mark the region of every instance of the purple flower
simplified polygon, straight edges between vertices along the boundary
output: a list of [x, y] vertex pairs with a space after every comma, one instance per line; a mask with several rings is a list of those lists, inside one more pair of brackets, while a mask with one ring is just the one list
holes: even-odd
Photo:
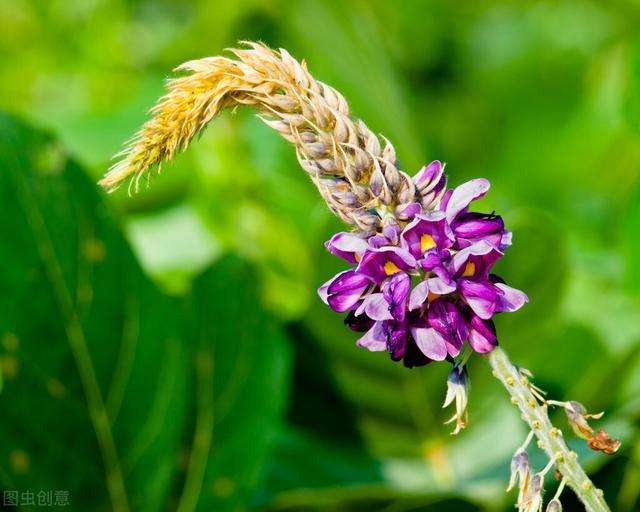
[[484, 240], [494, 246], [499, 248], [503, 246], [503, 239], [505, 235], [504, 223], [502, 218], [494, 214], [487, 214], [474, 212], [460, 215], [456, 218], [452, 225], [452, 229], [460, 248], [467, 247], [480, 240]]
[[425, 166], [412, 178], [415, 185], [420, 201], [421, 206], [427, 211], [432, 210], [436, 208], [446, 189], [447, 178], [444, 172], [444, 166], [441, 162], [436, 160]]
[[411, 279], [405, 272], [397, 272], [384, 282], [382, 287], [384, 300], [388, 305], [388, 310], [394, 320], [403, 322], [407, 313], [407, 303], [411, 286]]
[[387, 277], [399, 272], [406, 272], [415, 268], [417, 263], [414, 257], [405, 248], [390, 246], [384, 246], [379, 248], [371, 248], [366, 251], [359, 264], [356, 270], [357, 273], [368, 277], [378, 285]]
[[469, 181], [457, 187], [446, 197], [446, 201], [443, 207], [440, 208], [445, 210], [447, 222], [452, 223], [460, 213], [466, 212], [468, 206], [472, 201], [484, 196], [490, 187], [488, 180], [480, 178]]
[[365, 276], [353, 270], [348, 270], [338, 274], [332, 279], [323, 285], [319, 290], [320, 297], [336, 312], [344, 312], [349, 310], [358, 303], [364, 292], [370, 285], [369, 279]]
[[325, 243], [325, 246], [331, 253], [344, 259], [348, 262], [353, 264], [357, 263], [368, 246], [367, 240], [353, 233], [340, 232], [334, 235], [330, 240]]
[[413, 221], [408, 224], [402, 232], [402, 238], [403, 244], [415, 258], [420, 259], [429, 251], [434, 249], [439, 250], [447, 249], [452, 246], [455, 240], [454, 235], [446, 221], [444, 212], [438, 211], [434, 211], [424, 214], [416, 215]]
[[469, 323], [469, 333], [468, 340], [470, 345], [473, 350], [479, 353], [486, 353], [491, 351], [497, 344], [497, 339], [495, 327], [492, 320], [485, 320], [475, 315], [473, 315]]
[[452, 357], [457, 356], [460, 351], [465, 340], [467, 339], [468, 329], [467, 323], [458, 306], [452, 301], [445, 298], [440, 298], [431, 303], [429, 307], [427, 316], [429, 325], [440, 335], [448, 353]]
[[[479, 353], [490, 352], [498, 343], [493, 317], [496, 313], [516, 311], [529, 300], [524, 293], [505, 284], [503, 280], [490, 272], [494, 263], [501, 258], [511, 242], [511, 233], [507, 231], [500, 215], [469, 212], [469, 205], [488, 191], [489, 181], [482, 179], [475, 179], [447, 191], [443, 165], [436, 160], [424, 168], [413, 178], [418, 200], [381, 213], [383, 229], [366, 237], [355, 233], [337, 233], [325, 244], [328, 250], [353, 265], [351, 269], [341, 272], [319, 289], [320, 297], [335, 311], [348, 313], [345, 322], [352, 330], [364, 333], [356, 344], [371, 351], [387, 351], [394, 362], [402, 360], [407, 367], [420, 366], [433, 361], [452, 360], [459, 355], [466, 341], [470, 348]], [[388, 212], [395, 211], [395, 218]]]

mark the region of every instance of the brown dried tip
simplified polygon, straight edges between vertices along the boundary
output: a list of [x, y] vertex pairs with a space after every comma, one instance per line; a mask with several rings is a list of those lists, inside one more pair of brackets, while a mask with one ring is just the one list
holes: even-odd
[[129, 179], [131, 187], [137, 191], [140, 178], [187, 147], [190, 141], [208, 125], [223, 109], [243, 105], [254, 107], [265, 123], [294, 145], [301, 167], [307, 172], [332, 211], [344, 221], [363, 231], [374, 231], [380, 223], [380, 218], [370, 213], [369, 209], [382, 205], [390, 211], [414, 201], [416, 191], [412, 180], [397, 168], [395, 149], [386, 139], [381, 139], [361, 121], [352, 118], [346, 100], [339, 92], [314, 78], [307, 69], [306, 63], [297, 61], [284, 49], [275, 51], [259, 43], [246, 42], [243, 49], [230, 49], [235, 58], [210, 57], [185, 63], [175, 69], [186, 74], [168, 81], [168, 91], [151, 110], [152, 116], [118, 156], [118, 160], [99, 183], [110, 192]]
[[595, 414], [588, 413], [585, 407], [580, 403], [576, 401], [568, 401], [570, 402], [557, 403], [565, 408], [565, 412], [572, 428], [577, 435], [587, 441], [590, 448], [596, 451], [600, 451], [607, 454], [613, 454], [617, 452], [621, 445], [619, 440], [611, 438], [604, 429], [600, 429], [596, 432], [592, 429], [587, 420], [592, 419], [599, 419], [603, 416], [603, 412]]
[[621, 441], [616, 439], [611, 438], [604, 429], [599, 429], [588, 441], [588, 446], [592, 449], [596, 451], [600, 451], [604, 453], [609, 455], [613, 454], [617, 452], [621, 445]]

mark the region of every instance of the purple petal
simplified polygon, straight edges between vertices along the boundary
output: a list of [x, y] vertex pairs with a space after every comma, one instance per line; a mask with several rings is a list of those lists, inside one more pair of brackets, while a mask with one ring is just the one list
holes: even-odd
[[388, 246], [377, 249], [368, 249], [365, 253], [356, 270], [363, 275], [367, 276], [379, 285], [386, 277], [400, 271], [408, 271], [416, 267], [417, 263], [414, 257], [405, 249], [399, 247]]
[[461, 295], [476, 315], [483, 319], [490, 319], [496, 310], [499, 298], [499, 293], [495, 285], [485, 281], [479, 282], [466, 279], [460, 279], [458, 283], [459, 290]]
[[370, 283], [368, 278], [352, 269], [351, 269], [337, 275], [329, 285], [328, 290], [329, 295], [342, 293], [357, 289], [361, 290], [367, 287]]
[[407, 300], [409, 293], [411, 284], [411, 280], [409, 276], [403, 272], [399, 272], [390, 277], [383, 285], [382, 289], [384, 297], [389, 305], [393, 318], [399, 321], [403, 321], [406, 313]]
[[453, 358], [458, 354], [467, 336], [468, 329], [465, 321], [457, 306], [450, 301], [443, 299], [439, 299], [430, 303], [428, 313], [428, 324], [443, 335], [449, 353]]
[[471, 256], [487, 256], [487, 263], [491, 262], [492, 263], [503, 255], [493, 246], [482, 240], [481, 240], [461, 250], [454, 255], [452, 261], [452, 268], [454, 273], [458, 273], [465, 265]]
[[412, 179], [416, 187], [421, 194], [425, 194], [434, 188], [439, 182], [444, 172], [444, 168], [440, 161], [435, 160], [422, 168]]
[[436, 268], [443, 266], [443, 262], [444, 263], [448, 262], [451, 258], [450, 254], [448, 250], [433, 250], [428, 252], [420, 262], [422, 268], [427, 271], [435, 271]]
[[454, 189], [447, 203], [446, 210], [446, 216], [447, 222], [451, 223], [458, 213], [466, 209], [471, 202], [483, 196], [490, 189], [490, 184], [488, 180], [481, 178], [466, 182]]
[[322, 285], [318, 288], [317, 292], [323, 302], [328, 305], [328, 297], [329, 293], [328, 290], [331, 284], [335, 281], [343, 276], [352, 269], [346, 270], [341, 272], [337, 274]]
[[326, 297], [327, 304], [336, 312], [344, 312], [350, 310], [362, 297], [362, 293], [369, 287], [370, 283], [369, 279], [352, 269], [336, 275], [332, 281], [328, 283], [326, 290], [322, 286], [319, 292]]
[[411, 203], [406, 203], [398, 206], [395, 211], [397, 218], [405, 220], [411, 219], [422, 211], [422, 207], [420, 203], [413, 202]]
[[419, 258], [426, 252], [432, 249], [445, 249], [451, 247], [455, 239], [449, 227], [445, 221], [445, 216], [443, 212], [437, 211], [434, 211], [415, 216], [414, 220], [407, 225], [402, 233], [403, 245], [407, 247], [410, 252], [414, 257]]
[[421, 195], [421, 205], [423, 210], [427, 211], [436, 209], [443, 210], [444, 208], [439, 208], [440, 205], [444, 197], [446, 197], [446, 191], [447, 179], [446, 174], [443, 173], [437, 182], [434, 181], [432, 185], [429, 185], [425, 191], [418, 191]]
[[428, 358], [422, 353], [413, 339], [411, 338], [407, 344], [407, 347], [403, 359], [403, 364], [406, 368], [410, 368], [422, 366], [429, 364], [432, 360]]
[[352, 330], [358, 332], [365, 332], [369, 330], [374, 324], [374, 320], [364, 315], [357, 316], [354, 311], [350, 311], [345, 318], [344, 323]]
[[444, 295], [452, 293], [457, 289], [455, 281], [451, 280], [447, 282], [440, 277], [436, 276], [427, 280], [430, 292], [439, 295]]
[[469, 239], [483, 237], [495, 233], [501, 233], [504, 229], [504, 220], [499, 216], [490, 214], [474, 213], [467, 213], [459, 217], [452, 228], [455, 235], [461, 237]]
[[429, 288], [428, 281], [424, 280], [414, 287], [414, 288], [411, 292], [409, 300], [409, 310], [411, 311], [420, 308], [428, 298]]
[[501, 312], [512, 312], [521, 308], [525, 303], [529, 301], [528, 296], [523, 292], [519, 290], [502, 283], [496, 283], [495, 286], [499, 289], [500, 293], [498, 299], [498, 303], [496, 311]]
[[432, 328], [428, 327], [411, 327], [411, 333], [418, 347], [424, 355], [431, 359], [440, 361], [445, 359], [448, 353], [445, 339], [439, 332]]
[[397, 361], [401, 360], [404, 356], [406, 352], [408, 339], [408, 327], [406, 322], [387, 321], [383, 323], [387, 336], [387, 349], [392, 360]]
[[317, 292], [319, 296], [324, 303], [328, 305], [328, 289], [329, 285], [333, 279], [331, 279], [318, 288]]
[[448, 204], [453, 193], [453, 189], [448, 189], [443, 195], [440, 201], [439, 209], [442, 211], [446, 211]]
[[491, 245], [498, 248], [502, 247], [502, 239], [504, 235], [504, 223], [501, 217], [493, 214], [474, 213], [466, 213], [459, 216], [452, 227], [453, 232], [457, 238], [457, 247], [464, 248], [480, 240], [484, 240]]
[[503, 251], [512, 245], [512, 232], [508, 231], [505, 231], [502, 236], [500, 243], [499, 250]]
[[387, 338], [383, 328], [383, 322], [376, 322], [365, 334], [357, 341], [357, 345], [373, 352], [384, 351], [387, 349]]
[[356, 264], [358, 259], [355, 255], [361, 255], [367, 249], [368, 245], [366, 240], [352, 233], [341, 232], [334, 235], [330, 240], [325, 243], [327, 250], [333, 254], [340, 257], [353, 264]]
[[491, 351], [498, 344], [496, 334], [495, 327], [492, 320], [484, 320], [474, 315], [471, 319], [470, 324], [468, 341], [473, 350], [480, 353], [486, 353]]
[[372, 293], [365, 297], [362, 303], [355, 312], [356, 315], [360, 315], [363, 313], [370, 318], [377, 321], [390, 320], [392, 316], [389, 310], [389, 305], [382, 293]]
[[361, 298], [362, 292], [364, 289], [359, 290], [351, 290], [351, 291], [329, 296], [328, 299], [328, 304], [334, 311], [342, 313], [348, 311], [354, 307], [358, 302]]
[[383, 227], [383, 235], [388, 239], [388, 244], [393, 245], [397, 245], [399, 238], [401, 230], [400, 226], [395, 222], [393, 222]]
[[388, 239], [384, 236], [380, 234], [375, 234], [377, 235], [371, 236], [368, 240], [368, 248], [373, 249], [379, 249], [385, 246], [390, 245]]

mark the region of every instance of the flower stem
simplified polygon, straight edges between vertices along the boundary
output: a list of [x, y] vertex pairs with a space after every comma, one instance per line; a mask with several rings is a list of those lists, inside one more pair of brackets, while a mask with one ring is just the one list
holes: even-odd
[[499, 379], [510, 394], [512, 403], [519, 408], [522, 417], [528, 424], [538, 440], [538, 446], [545, 451], [550, 460], [555, 460], [557, 468], [570, 488], [574, 491], [585, 507], [588, 512], [610, 512], [601, 490], [596, 488], [577, 460], [577, 454], [569, 449], [563, 438], [562, 431], [553, 426], [548, 416], [546, 404], [540, 404], [531, 391], [529, 380], [513, 365], [504, 351], [498, 347], [489, 354], [489, 361], [495, 377]]

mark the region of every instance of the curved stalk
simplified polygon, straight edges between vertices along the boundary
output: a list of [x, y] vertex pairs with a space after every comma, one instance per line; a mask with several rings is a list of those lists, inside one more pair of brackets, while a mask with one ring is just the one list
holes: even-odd
[[555, 465], [566, 481], [566, 485], [570, 487], [582, 502], [588, 512], [611, 512], [604, 498], [602, 490], [596, 488], [579, 463], [577, 458], [577, 454], [569, 449], [563, 438], [562, 431], [553, 426], [548, 416], [546, 404], [540, 404], [532, 392], [529, 380], [512, 364], [504, 350], [498, 347], [491, 352], [488, 357], [494, 376], [500, 380], [510, 395], [512, 403], [519, 408], [522, 418], [527, 422], [537, 439], [539, 447], [545, 451], [550, 460], [555, 460]]

